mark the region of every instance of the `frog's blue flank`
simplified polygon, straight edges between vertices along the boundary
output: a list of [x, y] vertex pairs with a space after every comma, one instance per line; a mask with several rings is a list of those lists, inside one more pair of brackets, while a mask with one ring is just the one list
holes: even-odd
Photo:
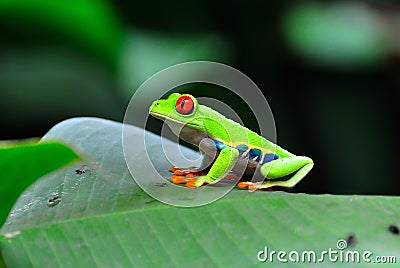
[[[259, 162], [260, 164], [264, 164], [277, 159], [279, 158], [279, 156], [275, 154], [267, 153], [263, 155], [261, 150], [257, 148], [253, 148], [249, 150], [249, 146], [248, 146], [244, 144], [240, 144], [236, 146], [236, 148], [239, 152], [239, 157], [243, 157]], [[213, 139], [214, 142], [219, 152], [229, 146], [224, 143], [224, 142]]]

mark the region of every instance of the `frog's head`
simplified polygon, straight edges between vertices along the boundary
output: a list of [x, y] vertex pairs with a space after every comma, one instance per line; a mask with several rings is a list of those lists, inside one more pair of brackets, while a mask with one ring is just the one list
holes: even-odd
[[166, 99], [158, 100], [153, 102], [149, 109], [150, 114], [155, 117], [159, 119], [164, 120], [168, 123], [176, 123], [180, 125], [184, 125], [201, 130], [203, 129], [203, 122], [199, 113], [201, 114], [199, 105], [196, 99], [192, 95], [186, 94], [173, 93]]

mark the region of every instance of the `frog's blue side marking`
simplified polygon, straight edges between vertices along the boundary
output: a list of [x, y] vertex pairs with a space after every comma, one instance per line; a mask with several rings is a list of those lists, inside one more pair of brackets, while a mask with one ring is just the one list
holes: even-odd
[[[240, 144], [235, 147], [237, 148], [239, 152], [239, 156], [241, 156], [245, 153], [244, 157], [260, 162], [260, 164], [264, 164], [271, 161], [278, 159], [279, 157], [278, 155], [269, 153], [263, 155], [263, 153], [260, 149], [256, 148], [253, 148], [249, 150], [248, 146], [244, 144]], [[218, 150], [222, 150], [229, 146], [218, 140], [213, 140]]]
[[251, 159], [259, 162], [260, 160], [261, 162], [262, 155], [262, 151], [259, 149], [254, 149], [254, 148], [250, 150], [248, 156], [249, 154], [249, 159]]
[[245, 153], [248, 149], [248, 146], [244, 144], [240, 144], [236, 146], [236, 150], [237, 148], [239, 152], [239, 156], [242, 156], [244, 152]]
[[218, 150], [222, 150], [228, 146], [226, 145], [222, 142], [217, 140], [213, 140]]
[[265, 154], [263, 161], [261, 164], [264, 164], [271, 161], [275, 160], [279, 158], [279, 156], [275, 154]]

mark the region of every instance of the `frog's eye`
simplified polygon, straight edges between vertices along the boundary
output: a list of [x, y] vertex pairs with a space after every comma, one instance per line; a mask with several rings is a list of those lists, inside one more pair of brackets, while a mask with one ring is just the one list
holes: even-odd
[[178, 113], [185, 115], [191, 114], [194, 110], [194, 102], [192, 98], [188, 96], [181, 96], [176, 102], [176, 103], [175, 107]]

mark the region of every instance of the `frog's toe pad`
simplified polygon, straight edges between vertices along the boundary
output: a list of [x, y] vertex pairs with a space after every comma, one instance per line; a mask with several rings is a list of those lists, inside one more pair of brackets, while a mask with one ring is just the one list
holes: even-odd
[[206, 181], [206, 180], [205, 176], [200, 176], [202, 177], [194, 178], [188, 178], [188, 180], [186, 184], [186, 187], [191, 188], [197, 188], [203, 185]]
[[185, 177], [173, 175], [171, 178], [171, 182], [175, 184], [181, 184], [186, 182], [186, 178]]
[[184, 184], [185, 182], [186, 186], [187, 186], [191, 188], [195, 188], [196, 186], [192, 185], [194, 186], [190, 187], [192, 184], [192, 183], [196, 182], [197, 178], [194, 178], [193, 174], [189, 174], [185, 176], [181, 176], [175, 175], [171, 176], [171, 182], [175, 184]]
[[197, 184], [195, 184], [197, 180], [198, 179], [193, 178], [195, 179], [192, 179], [188, 180], [186, 184], [185, 185], [186, 187], [191, 188], [195, 188], [200, 187], [195, 185]]
[[259, 185], [255, 183], [249, 182], [239, 182], [237, 186], [242, 189], [247, 188], [252, 191], [260, 189]]
[[250, 191], [261, 190], [275, 191], [275, 190], [280, 187], [275, 184], [269, 182], [265, 183], [265, 182], [260, 184], [260, 183], [245, 182], [241, 182], [237, 184], [238, 187], [244, 189], [244, 188], [248, 188]]

